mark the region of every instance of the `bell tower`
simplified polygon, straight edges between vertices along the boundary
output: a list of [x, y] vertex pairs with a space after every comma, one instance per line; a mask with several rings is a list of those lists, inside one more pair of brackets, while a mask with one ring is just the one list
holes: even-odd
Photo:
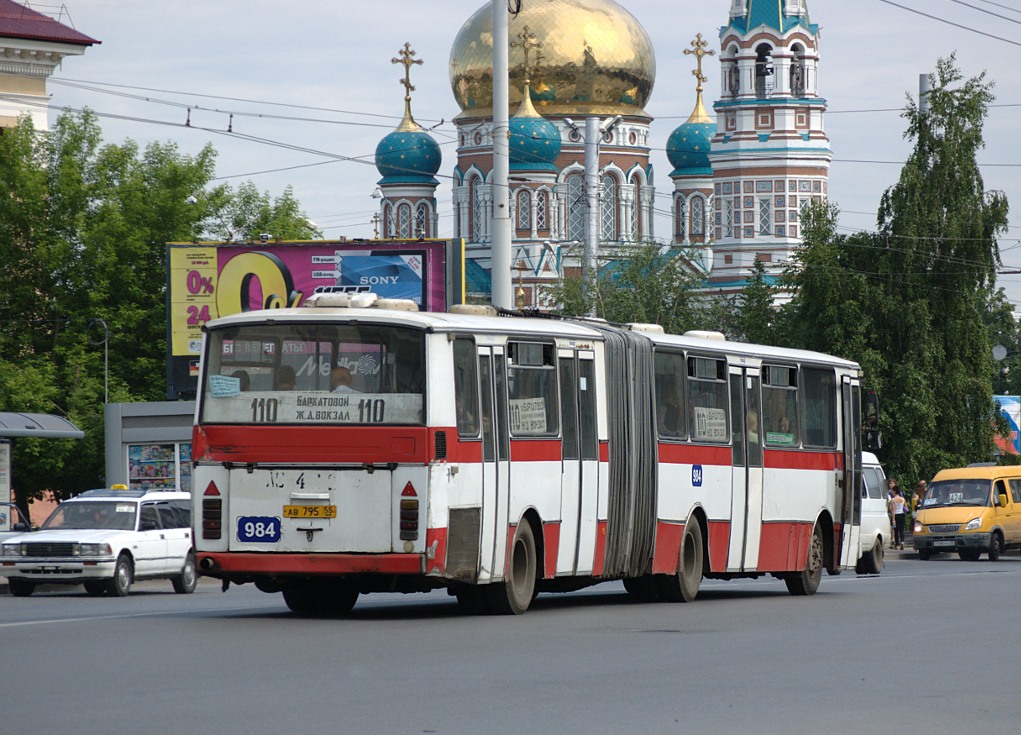
[[817, 89], [820, 27], [810, 21], [806, 0], [732, 0], [730, 23], [721, 30], [721, 99], [714, 104], [718, 124], [710, 155], [713, 174], [714, 214], [714, 261], [710, 281], [723, 290], [740, 291], [753, 271], [756, 261], [764, 263], [767, 273], [775, 277], [801, 241], [801, 211], [811, 201], [823, 202], [828, 194], [828, 169], [833, 156], [824, 127], [826, 103]]

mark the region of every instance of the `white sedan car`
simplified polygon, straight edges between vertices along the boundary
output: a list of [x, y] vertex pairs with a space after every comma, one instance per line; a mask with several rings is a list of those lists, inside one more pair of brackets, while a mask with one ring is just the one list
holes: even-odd
[[30, 596], [38, 584], [83, 584], [89, 594], [127, 595], [135, 579], [170, 578], [176, 593], [194, 592], [197, 580], [190, 523], [190, 494], [183, 492], [150, 492], [129, 490], [120, 485], [110, 489], [90, 490], [60, 504], [38, 531], [13, 536], [0, 543], [0, 576], [6, 576], [13, 596]]

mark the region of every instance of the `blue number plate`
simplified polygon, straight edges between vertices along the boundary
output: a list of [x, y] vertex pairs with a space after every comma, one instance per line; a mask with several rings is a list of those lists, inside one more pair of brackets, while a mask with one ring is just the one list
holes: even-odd
[[281, 522], [279, 518], [273, 517], [249, 516], [238, 517], [237, 526], [237, 537], [240, 542], [274, 543], [279, 541], [281, 536]]

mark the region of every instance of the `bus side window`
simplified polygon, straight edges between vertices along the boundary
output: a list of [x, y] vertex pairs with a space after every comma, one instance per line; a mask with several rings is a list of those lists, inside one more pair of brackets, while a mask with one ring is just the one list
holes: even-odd
[[460, 436], [477, 437], [479, 433], [478, 375], [475, 345], [470, 339], [455, 339], [453, 347], [455, 387], [455, 407], [458, 432]]

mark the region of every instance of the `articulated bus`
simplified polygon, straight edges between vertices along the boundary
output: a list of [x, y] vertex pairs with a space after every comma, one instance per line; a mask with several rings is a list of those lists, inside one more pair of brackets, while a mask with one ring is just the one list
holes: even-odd
[[361, 593], [447, 590], [468, 613], [523, 613], [539, 591], [568, 591], [616, 579], [636, 598], [692, 601], [704, 580], [774, 576], [796, 595], [814, 594], [823, 574], [854, 568], [859, 556], [861, 486], [860, 367], [855, 363], [821, 354], [730, 342], [717, 333], [664, 334], [659, 327], [498, 314], [492, 307], [457, 306], [449, 313], [419, 313], [411, 302], [376, 300], [374, 294], [320, 294], [300, 308], [250, 311], [207, 323], [193, 442], [195, 547], [200, 574], [277, 593], [297, 613], [347, 614]]

